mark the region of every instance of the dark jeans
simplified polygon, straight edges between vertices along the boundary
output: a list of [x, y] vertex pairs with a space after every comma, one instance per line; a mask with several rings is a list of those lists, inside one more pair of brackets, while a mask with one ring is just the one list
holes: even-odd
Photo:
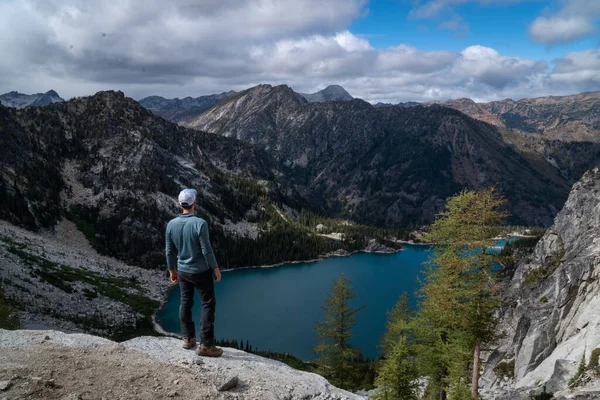
[[195, 326], [192, 317], [192, 310], [195, 288], [200, 294], [202, 303], [201, 338], [200, 343], [210, 346], [214, 344], [214, 325], [216, 301], [214, 291], [214, 286], [212, 270], [207, 271], [199, 274], [193, 274], [182, 272], [178, 272], [178, 276], [181, 293], [180, 313], [181, 329], [183, 338], [195, 338]]

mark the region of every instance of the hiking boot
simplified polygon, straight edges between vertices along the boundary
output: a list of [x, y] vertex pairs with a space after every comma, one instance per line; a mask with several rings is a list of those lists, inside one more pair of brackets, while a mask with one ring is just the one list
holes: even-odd
[[214, 345], [210, 346], [204, 344], [200, 344], [200, 345], [196, 350], [196, 354], [200, 356], [213, 357], [219, 357], [223, 354], [223, 350], [222, 349], [215, 346]]
[[185, 349], [194, 349], [192, 348], [196, 347], [196, 340], [193, 336], [192, 338], [187, 338], [183, 340], [183, 346], [181, 346]]

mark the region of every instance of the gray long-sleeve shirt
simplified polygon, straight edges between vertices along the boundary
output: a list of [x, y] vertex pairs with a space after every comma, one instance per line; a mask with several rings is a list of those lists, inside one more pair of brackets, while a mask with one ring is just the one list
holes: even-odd
[[169, 270], [175, 270], [195, 274], [218, 268], [216, 260], [210, 243], [207, 222], [201, 218], [191, 213], [189, 214], [181, 214], [169, 222], [166, 229], [166, 257]]

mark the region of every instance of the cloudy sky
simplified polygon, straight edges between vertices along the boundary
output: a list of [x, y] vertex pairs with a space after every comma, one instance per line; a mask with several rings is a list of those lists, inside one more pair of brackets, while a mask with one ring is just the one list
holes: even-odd
[[11, 90], [32, 93], [55, 89], [65, 98], [92, 94], [99, 90], [118, 89], [137, 99], [154, 94], [169, 97], [194, 96], [248, 88], [260, 83], [285, 84], [300, 92], [313, 92], [331, 84], [341, 84], [354, 96], [373, 102], [424, 101], [463, 97], [484, 101], [510, 97], [515, 99], [553, 94], [567, 94], [600, 89], [600, 0], [202, 0], [0, 0], [0, 94]]

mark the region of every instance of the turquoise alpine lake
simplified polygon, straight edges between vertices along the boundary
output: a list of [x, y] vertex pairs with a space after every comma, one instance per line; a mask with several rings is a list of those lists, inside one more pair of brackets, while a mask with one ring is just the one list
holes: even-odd
[[[352, 345], [362, 350], [364, 356], [374, 358], [379, 356], [378, 344], [385, 329], [386, 311], [390, 310], [404, 291], [415, 305], [415, 292], [432, 250], [431, 246], [405, 244], [403, 251], [393, 254], [358, 253], [347, 257], [333, 257], [315, 262], [291, 264], [269, 268], [250, 268], [224, 272], [222, 282], [215, 284], [217, 304], [216, 309], [215, 334], [217, 338], [248, 342], [255, 349], [288, 353], [304, 360], [310, 360], [315, 357], [311, 350], [316, 343], [314, 331], [316, 322], [323, 319], [324, 313], [321, 307], [336, 278], [341, 272], [350, 279], [356, 297], [350, 304], [355, 307], [365, 306], [357, 318], [353, 332]], [[157, 314], [157, 321], [167, 332], [180, 333], [179, 317], [180, 291], [176, 285], [169, 293], [167, 301]], [[199, 336], [200, 298], [196, 293], [193, 314]], [[497, 245], [502, 246], [505, 241], [499, 241]]]
[[[394, 306], [402, 292], [406, 292], [414, 304], [414, 294], [418, 280], [431, 251], [429, 246], [406, 244], [401, 252], [390, 254], [359, 253], [346, 257], [333, 257], [315, 262], [291, 264], [269, 268], [249, 268], [224, 272], [221, 282], [215, 284], [216, 300], [215, 335], [217, 339], [248, 340], [252, 348], [287, 353], [308, 361], [314, 358], [311, 348], [316, 344], [314, 330], [316, 322], [323, 319], [324, 313], [321, 307], [336, 278], [341, 272], [350, 279], [356, 297], [350, 304], [355, 307], [365, 306], [358, 316], [353, 332], [352, 345], [362, 350], [364, 356], [372, 358], [379, 356], [378, 344], [385, 329], [386, 312]], [[180, 333], [179, 317], [180, 291], [176, 285], [169, 293], [167, 301], [157, 314], [157, 321], [167, 332]], [[200, 299], [196, 293], [193, 314], [199, 337]]]

